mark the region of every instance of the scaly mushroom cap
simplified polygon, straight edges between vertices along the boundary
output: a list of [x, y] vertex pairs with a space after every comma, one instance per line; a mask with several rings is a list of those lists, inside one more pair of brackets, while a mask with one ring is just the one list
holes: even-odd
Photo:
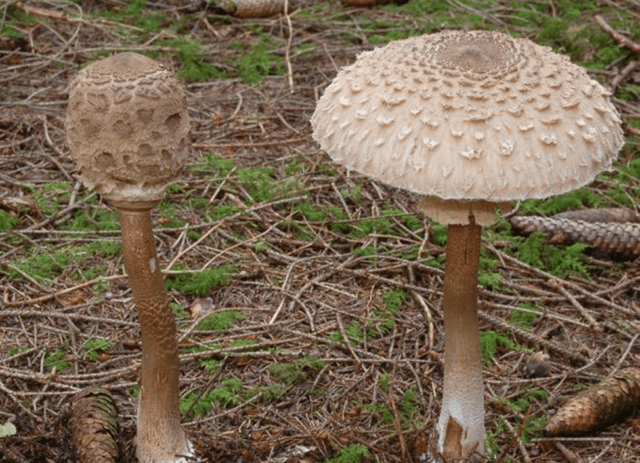
[[[609, 99], [610, 94], [580, 67], [571, 63], [568, 58], [525, 39], [516, 39], [495, 31], [445, 31], [392, 42], [384, 47], [360, 54], [355, 63], [343, 69], [325, 91], [311, 120], [315, 140], [339, 163], [393, 186], [449, 201], [472, 201], [461, 214], [466, 215], [476, 199], [494, 202], [546, 197], [575, 189], [588, 183], [600, 172], [608, 168], [624, 142], [619, 115]], [[423, 204], [423, 209], [434, 210], [431, 204]]]
[[66, 124], [67, 138], [71, 156], [76, 162], [81, 172], [82, 181], [87, 187], [95, 189], [108, 200], [131, 202], [160, 200], [166, 186], [174, 181], [188, 154], [190, 128], [185, 95], [176, 78], [161, 64], [147, 57], [134, 53], [121, 53], [96, 62], [79, 72], [71, 83]]

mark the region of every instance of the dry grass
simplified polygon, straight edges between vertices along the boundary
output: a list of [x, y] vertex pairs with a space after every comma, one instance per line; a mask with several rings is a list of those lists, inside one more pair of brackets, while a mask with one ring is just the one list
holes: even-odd
[[[410, 212], [416, 198], [336, 168], [312, 140], [308, 121], [319, 95], [340, 66], [352, 62], [357, 52], [369, 48], [370, 31], [361, 27], [365, 19], [411, 25], [414, 17], [399, 10], [346, 10], [336, 2], [312, 9], [311, 3], [296, 3], [288, 24], [287, 18], [241, 21], [207, 13], [199, 2], [149, 2], [149, 8], [172, 17], [190, 14], [180, 33], [204, 43], [204, 56], [216, 63], [234, 62], [265, 34], [278, 39], [272, 53], [289, 59], [292, 71], [249, 86], [238, 78], [212, 78], [205, 82], [186, 82], [193, 132], [193, 165], [212, 152], [233, 162], [236, 170], [221, 172], [188, 169], [156, 214], [158, 247], [163, 262], [198, 270], [228, 265], [236, 269], [229, 284], [209, 291], [216, 311], [233, 310], [243, 315], [226, 331], [193, 331], [193, 322], [182, 320], [182, 347], [209, 346], [200, 352], [182, 353], [182, 396], [219, 388], [231, 377], [242, 383], [241, 393], [258, 392], [252, 399], [214, 409], [185, 423], [205, 461], [321, 461], [334, 457], [349, 444], [362, 444], [381, 462], [408, 461], [438, 418], [442, 379], [441, 269], [425, 264], [443, 254], [443, 248], [433, 241], [431, 225], [413, 230], [401, 211]], [[35, 255], [60, 256], [67, 248], [118, 241], [118, 230], [68, 231], [77, 216], [99, 221], [96, 211], [110, 211], [75, 180], [74, 166], [66, 154], [64, 126], [67, 84], [76, 71], [101, 51], [131, 50], [161, 53], [159, 59], [178, 71], [183, 67], [168, 41], [174, 33], [149, 34], [147, 41], [135, 42], [136, 26], [87, 14], [106, 7], [122, 9], [122, 1], [82, 2], [82, 8], [64, 1], [30, 2], [51, 15], [34, 14], [35, 22], [22, 24], [28, 40], [0, 54], [0, 208], [20, 221], [17, 229], [0, 232], [0, 423], [14, 421], [19, 433], [0, 441], [0, 462], [73, 462], [67, 420], [70, 399], [85, 386], [100, 384], [115, 393], [120, 411], [124, 461], [130, 461], [136, 402], [130, 391], [136, 383], [140, 359], [138, 327], [120, 256], [91, 252], [56, 269], [51, 279], [37, 280], [17, 265]], [[501, 346], [485, 368], [487, 423], [498, 450], [494, 462], [640, 462], [640, 421], [636, 418], [579, 439], [540, 439], [523, 444], [521, 438], [557, 407], [558, 398], [640, 362], [638, 284], [640, 274], [636, 263], [618, 264], [605, 257], [591, 257], [588, 277], [556, 277], [520, 261], [508, 252], [510, 243], [486, 238], [488, 253], [499, 261], [501, 290], [481, 289], [481, 329], [500, 333], [530, 352]], [[248, 167], [267, 167], [279, 195], [258, 200], [236, 173]], [[274, 375], [272, 366], [309, 357], [321, 360], [320, 366], [300, 368], [304, 376], [289, 385]], [[551, 373], [541, 378], [524, 378], [521, 368], [532, 351], [548, 353]], [[503, 6], [479, 11], [488, 26], [523, 33], [523, 26], [509, 28], [509, 1]], [[543, 310], [529, 330], [512, 328], [512, 311], [526, 302]], [[215, 221], [189, 205], [197, 198], [242, 211]], [[82, 345], [96, 337], [113, 341], [115, 346], [96, 362], [88, 359]], [[50, 195], [47, 184], [70, 181], [70, 193], [57, 195], [58, 209], [44, 207], [39, 195]], [[339, 216], [313, 220], [298, 207], [302, 204], [341, 211]], [[45, 359], [62, 348], [69, 368], [55, 373]], [[386, 318], [389, 292], [403, 292], [402, 308]], [[385, 225], [359, 234], [353, 231], [393, 209]], [[625, 118], [640, 117], [638, 100], [619, 102]], [[353, 345], [344, 341], [356, 324], [371, 334]], [[187, 309], [197, 296], [171, 291], [172, 301]], [[620, 77], [618, 65], [593, 75], [605, 83]], [[505, 404], [529, 396], [533, 390], [546, 392], [519, 409]], [[622, 165], [638, 155], [637, 139], [631, 138]], [[214, 374], [201, 367], [203, 359], [219, 359], [222, 365]], [[284, 391], [278, 398], [269, 397], [266, 387], [277, 383]], [[6, 5], [0, 9], [6, 21], [22, 9]], [[615, 85], [639, 81], [636, 67]], [[591, 186], [596, 195], [614, 186], [603, 180]], [[637, 1], [618, 4], [640, 17]], [[355, 251], [368, 246], [377, 250], [373, 257]], [[635, 178], [626, 189], [632, 196], [639, 185]], [[172, 219], [180, 220], [175, 228], [160, 228]], [[461, 17], [470, 12], [460, 1], [458, 6]], [[300, 44], [313, 44], [303, 53]], [[98, 267], [99, 277], [87, 271]]]

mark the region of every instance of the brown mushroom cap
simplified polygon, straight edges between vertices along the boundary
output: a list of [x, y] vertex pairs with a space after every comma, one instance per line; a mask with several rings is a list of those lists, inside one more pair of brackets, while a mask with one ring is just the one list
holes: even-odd
[[159, 63], [145, 56], [134, 53], [121, 53], [96, 62], [79, 72], [71, 84], [66, 125], [70, 154], [80, 169], [83, 182], [87, 187], [95, 189], [108, 200], [129, 202], [158, 200], [162, 197], [165, 187], [174, 181], [188, 154], [190, 128], [185, 95], [172, 73]]
[[339, 163], [393, 186], [445, 200], [483, 200], [494, 203], [531, 198], [542, 198], [575, 189], [590, 182], [596, 174], [609, 167], [624, 142], [618, 113], [609, 100], [609, 93], [580, 67], [571, 63], [568, 58], [525, 39], [516, 39], [496, 31], [445, 31], [392, 42], [384, 47], [360, 54], [355, 63], [341, 70], [319, 101], [311, 121], [315, 140]]

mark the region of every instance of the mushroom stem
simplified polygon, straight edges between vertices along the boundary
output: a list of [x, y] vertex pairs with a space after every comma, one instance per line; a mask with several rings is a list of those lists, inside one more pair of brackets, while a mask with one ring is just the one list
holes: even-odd
[[469, 225], [449, 225], [446, 255], [443, 302], [445, 333], [445, 355], [443, 401], [440, 417], [437, 427], [438, 439], [438, 452], [446, 459], [452, 458], [469, 457], [475, 453], [483, 454], [486, 436], [484, 420], [484, 408], [481, 355], [478, 330], [477, 307], [477, 276], [481, 243], [481, 226], [477, 224], [471, 214]]
[[150, 212], [155, 202], [148, 202], [136, 205], [115, 204], [121, 214], [123, 250], [125, 266], [141, 326], [142, 348], [141, 396], [137, 420], [137, 457], [141, 463], [154, 462], [176, 462], [185, 461], [179, 455], [192, 455], [191, 447], [180, 424], [179, 398], [179, 362], [175, 320], [171, 311], [155, 247]]

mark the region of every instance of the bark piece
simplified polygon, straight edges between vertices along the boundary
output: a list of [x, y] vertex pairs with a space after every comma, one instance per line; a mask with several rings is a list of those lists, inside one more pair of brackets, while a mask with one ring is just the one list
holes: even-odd
[[640, 368], [630, 367], [622, 370], [610, 378], [568, 400], [548, 422], [545, 431], [548, 436], [571, 436], [585, 434], [624, 420], [636, 409], [640, 406]]

